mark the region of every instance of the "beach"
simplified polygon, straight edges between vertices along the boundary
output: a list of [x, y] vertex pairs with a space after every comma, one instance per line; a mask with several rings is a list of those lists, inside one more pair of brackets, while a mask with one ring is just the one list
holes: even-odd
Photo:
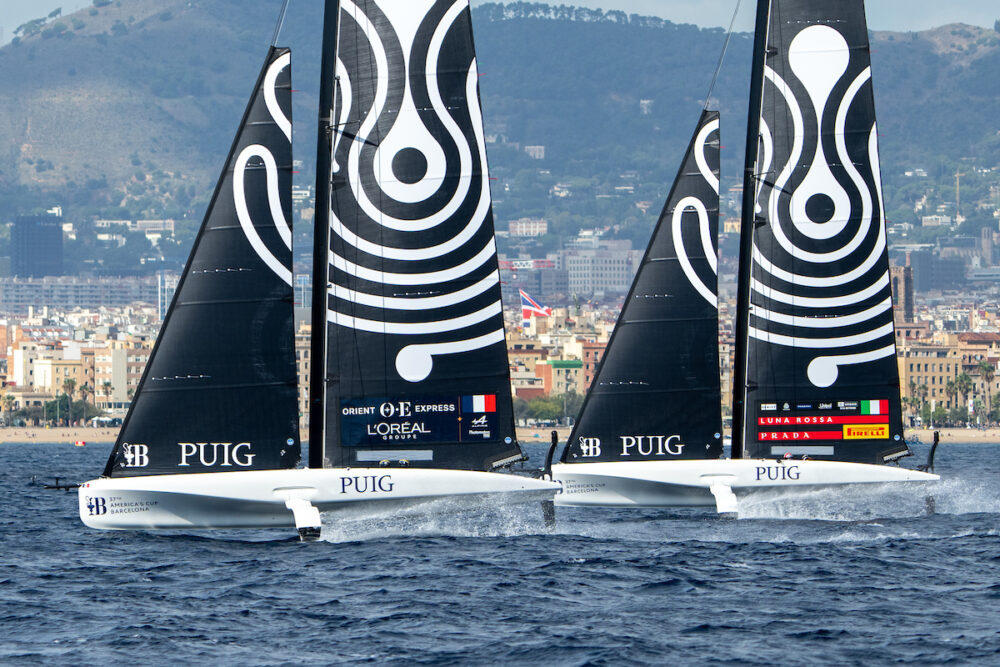
[[7, 443], [45, 443], [72, 444], [78, 442], [83, 442], [87, 444], [111, 444], [115, 442], [119, 428], [63, 427], [48, 428], [40, 427], [9, 427], [0, 429], [0, 444]]
[[[62, 427], [53, 428], [33, 427], [0, 428], [0, 443], [52, 443], [71, 444], [82, 441], [88, 445], [97, 444], [112, 444], [117, 440], [118, 428]], [[939, 429], [942, 443], [1000, 443], [1000, 428], [945, 428]], [[523, 442], [550, 442], [552, 428], [538, 429], [518, 428], [517, 433], [518, 439]], [[933, 429], [907, 429], [905, 433], [908, 440], [916, 436], [923, 443], [930, 443], [933, 438]], [[565, 426], [554, 429], [558, 432], [560, 442], [565, 442], [571, 430]]]
[[[906, 429], [905, 436], [909, 441], [916, 437], [923, 443], [928, 444], [933, 441], [933, 430], [939, 430], [942, 443], [1000, 443], [1000, 428], [987, 428], [983, 429], [973, 428], [944, 428], [940, 429]], [[550, 441], [552, 429], [557, 431], [560, 442], [564, 442], [569, 437], [570, 429], [566, 427], [535, 429], [517, 428], [518, 439], [523, 442], [527, 441], [531, 442]], [[727, 429], [726, 436], [730, 435]]]

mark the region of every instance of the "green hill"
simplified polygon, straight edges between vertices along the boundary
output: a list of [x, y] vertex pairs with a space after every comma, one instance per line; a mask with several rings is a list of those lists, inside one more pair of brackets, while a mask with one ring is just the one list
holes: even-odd
[[[274, 27], [276, 3], [256, 0], [119, 0], [48, 21], [0, 51], [0, 218], [60, 203], [69, 217], [157, 217], [200, 218]], [[723, 31], [610, 12], [521, 3], [504, 6], [489, 3], [473, 10], [487, 128], [499, 221], [544, 214], [560, 235], [585, 225], [620, 225], [622, 234], [641, 240], [647, 234], [702, 105], [725, 37]], [[889, 210], [904, 216], [932, 181], [941, 202], [953, 196], [955, 170], [1000, 166], [1000, 34], [968, 26], [949, 26], [921, 33], [874, 33], [873, 59]], [[297, 157], [305, 162], [299, 177], [303, 186], [312, 182], [321, 3], [293, 3], [280, 43], [293, 45]], [[713, 100], [723, 113], [725, 186], [736, 184], [741, 163], [752, 36], [737, 33], [732, 42]], [[963, 200], [976, 201], [1000, 175], [963, 180]], [[916, 185], [902, 173], [915, 167], [927, 170], [930, 180]], [[545, 146], [545, 159], [531, 159], [522, 148], [527, 145]], [[552, 197], [550, 191], [556, 183], [570, 185], [571, 198]], [[636, 207], [639, 202], [653, 202], [649, 214]]]

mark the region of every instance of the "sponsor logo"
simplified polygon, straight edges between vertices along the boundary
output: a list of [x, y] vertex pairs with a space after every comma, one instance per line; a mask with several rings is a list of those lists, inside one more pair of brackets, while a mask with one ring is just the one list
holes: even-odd
[[85, 496], [86, 504], [90, 516], [99, 516], [107, 513], [107, 502], [105, 498], [99, 497]]
[[394, 485], [391, 475], [371, 475], [367, 476], [361, 476], [341, 477], [342, 494], [346, 494], [349, 492], [361, 494], [366, 493], [388, 493], [393, 491]]
[[602, 454], [601, 441], [599, 438], [591, 438], [579, 437], [579, 444], [583, 457], [590, 458], [598, 457]]
[[758, 426], [810, 425], [867, 424], [884, 424], [888, 422], [888, 417], [884, 415], [867, 416], [863, 415], [841, 415], [837, 416], [825, 415], [809, 415], [792, 417], [778, 416], [768, 416], [758, 417]]
[[760, 409], [762, 411], [777, 411], [777, 403], [762, 403]]
[[621, 441], [621, 456], [631, 456], [635, 454], [643, 456], [680, 456], [685, 446], [680, 440], [680, 435], [660, 436], [619, 436]]
[[866, 425], [844, 425], [844, 439], [848, 440], [869, 439], [889, 439], [889, 428], [888, 424], [870, 424]]
[[790, 404], [786, 402], [787, 403], [783, 403], [782, 408], [783, 411], [787, 411], [791, 410], [791, 408]]
[[835, 418], [828, 416], [798, 416], [796, 417], [760, 417], [758, 420], [758, 425], [766, 426], [783, 425], [808, 425], [831, 424], [835, 424]]
[[487, 417], [485, 414], [480, 417], [473, 420], [470, 424], [471, 427], [479, 428], [486, 427], [488, 423]]
[[817, 410], [833, 410], [833, 402], [822, 402], [817, 404]]
[[405, 417], [409, 417], [413, 415], [412, 406], [412, 402], [408, 401], [400, 401], [398, 402], [383, 402], [379, 408], [379, 414], [384, 418]]
[[800, 480], [800, 471], [799, 466], [792, 466], [778, 465], [776, 466], [760, 466], [756, 467], [756, 481], [766, 480], [771, 481]]
[[431, 430], [426, 427], [425, 423], [421, 422], [401, 422], [395, 423], [385, 422], [381, 422], [376, 424], [368, 424], [366, 427], [366, 432], [369, 437], [376, 436], [386, 441], [393, 440], [411, 440], [415, 439], [420, 435], [430, 434]]
[[841, 401], [837, 403], [837, 409], [842, 410], [852, 410], [856, 411], [858, 409], [859, 405], [858, 401]]
[[250, 442], [235, 443], [227, 442], [223, 443], [209, 442], [189, 443], [178, 443], [180, 450], [180, 461], [177, 466], [190, 466], [193, 458], [195, 463], [207, 467], [229, 467], [234, 466], [247, 467], [251, 466], [256, 455], [251, 453], [252, 447]]
[[795, 410], [813, 410], [814, 408], [813, 404], [805, 403], [801, 404], [796, 404]]
[[841, 440], [841, 431], [837, 431], [798, 431], [776, 432], [758, 432], [758, 441], [790, 441], [813, 440]]
[[129, 468], [142, 468], [148, 466], [149, 462], [148, 452], [149, 450], [148, 446], [144, 444], [123, 444], [123, 454], [125, 461], [124, 467]]

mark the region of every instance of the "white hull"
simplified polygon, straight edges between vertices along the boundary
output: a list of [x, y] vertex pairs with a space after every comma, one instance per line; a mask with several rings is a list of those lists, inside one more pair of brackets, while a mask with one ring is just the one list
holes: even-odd
[[318, 531], [319, 512], [351, 510], [361, 512], [411, 506], [443, 498], [474, 501], [494, 496], [503, 501], [516, 503], [551, 499], [561, 487], [556, 483], [509, 474], [454, 470], [403, 468], [328, 468], [169, 475], [122, 478], [104, 478], [84, 483], [79, 490], [79, 510], [82, 521], [89, 527], [109, 530], [298, 527]]
[[624, 506], [647, 507], [682, 506], [714, 506], [721, 512], [736, 512], [736, 497], [762, 491], [792, 494], [810, 489], [835, 487], [848, 485], [911, 482], [930, 482], [940, 480], [937, 475], [891, 466], [827, 461], [758, 459], [715, 459], [709, 460], [588, 463], [552, 465], [552, 477], [563, 484], [563, 492], [556, 497], [556, 506]]

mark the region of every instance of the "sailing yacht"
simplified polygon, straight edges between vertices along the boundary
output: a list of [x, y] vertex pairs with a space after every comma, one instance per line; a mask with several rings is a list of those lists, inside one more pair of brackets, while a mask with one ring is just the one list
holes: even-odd
[[[707, 404], [705, 387], [719, 386], [717, 358], [701, 364], [688, 347], [705, 334], [688, 309], [711, 301], [715, 292], [685, 253], [692, 245], [684, 234], [685, 217], [717, 207], [717, 172], [701, 177], [716, 187], [715, 199], [684, 199], [692, 183], [691, 150], [647, 252], [681, 268], [673, 274], [641, 268], [618, 325], [628, 333], [613, 336], [568, 447], [551, 474], [567, 488], [555, 501], [560, 505], [714, 505], [720, 513], [738, 513], [739, 496], [760, 491], [796, 493], [808, 489], [856, 484], [936, 481], [938, 476], [894, 465], [911, 452], [904, 440], [868, 36], [863, 0], [819, 4], [810, 0], [761, 0], [758, 5], [743, 202], [734, 377], [732, 459], [722, 460], [710, 432], [719, 423], [718, 406]], [[667, 234], [665, 219], [672, 220], [675, 256], [652, 252]], [[660, 303], [662, 309], [646, 318], [635, 304]], [[710, 233], [704, 232], [706, 263], [715, 266]], [[711, 165], [704, 149], [694, 142], [695, 164]], [[635, 335], [647, 321], [664, 323], [648, 329], [641, 342]], [[631, 413], [617, 397], [633, 396]], [[662, 396], [655, 406], [641, 400], [646, 397]]]
[[308, 468], [301, 468], [293, 323], [291, 228], [291, 67], [289, 50], [271, 47], [159, 336], [102, 477], [80, 485], [79, 511], [85, 525], [103, 529], [296, 527], [302, 539], [318, 539], [324, 510], [390, 510], [441, 498], [514, 502], [551, 500], [559, 484], [500, 472], [524, 458], [515, 436], [492, 211], [469, 6], [466, 0], [416, 3], [367, 0], [326, 1], [318, 152]]

